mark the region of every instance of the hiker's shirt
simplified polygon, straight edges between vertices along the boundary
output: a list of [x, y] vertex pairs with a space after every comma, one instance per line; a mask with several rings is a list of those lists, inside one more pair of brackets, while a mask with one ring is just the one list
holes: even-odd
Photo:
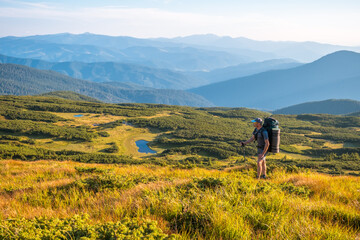
[[259, 129], [259, 131], [256, 127], [253, 132], [254, 137], [257, 142], [257, 146], [258, 150], [263, 150], [265, 147], [265, 140], [267, 140], [269, 139], [267, 130], [263, 128]]

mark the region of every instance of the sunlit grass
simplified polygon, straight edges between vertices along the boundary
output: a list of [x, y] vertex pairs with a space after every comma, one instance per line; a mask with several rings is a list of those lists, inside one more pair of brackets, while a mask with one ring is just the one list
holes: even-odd
[[18, 218], [24, 217], [30, 219], [42, 216], [54, 218], [67, 218], [79, 214], [88, 214], [91, 221], [98, 224], [111, 221], [119, 221], [125, 218], [155, 220], [165, 233], [177, 233], [184, 239], [354, 239], [359, 236], [360, 222], [360, 181], [357, 177], [341, 176], [334, 177], [310, 172], [287, 173], [280, 168], [269, 173], [270, 179], [260, 181], [255, 178], [255, 170], [221, 171], [198, 168], [188, 169], [179, 169], [168, 167], [107, 165], [49, 161], [23, 162], [3, 159], [0, 163], [0, 215], [1, 219]]
[[342, 143], [338, 143], [326, 142], [325, 141], [324, 146], [332, 149], [336, 149], [343, 148], [344, 146], [344, 144]]
[[[59, 122], [58, 125], [89, 126], [96, 131], [106, 131], [111, 136], [107, 137], [99, 137], [94, 139], [90, 142], [76, 142], [57, 140], [53, 140], [50, 138], [45, 138], [37, 139], [37, 145], [46, 149], [57, 151], [64, 150], [80, 151], [90, 153], [96, 153], [108, 148], [110, 143], [116, 143], [119, 148], [119, 152], [115, 154], [124, 155], [130, 155], [134, 157], [141, 157], [148, 156], [151, 154], [141, 153], [138, 152], [138, 148], [135, 143], [138, 140], [145, 140], [151, 142], [157, 137], [159, 133], [154, 133], [147, 129], [137, 128], [126, 124], [112, 128], [106, 129], [98, 128], [97, 125], [113, 122], [119, 120], [127, 119], [127, 117], [104, 114], [74, 113], [52, 113], [69, 120], [72, 120], [68, 122]], [[144, 116], [144, 118], [151, 118], [169, 116], [169, 112], [164, 112], [148, 117]], [[158, 148], [154, 148], [157, 152], [161, 152], [165, 149]], [[85, 115], [82, 117], [73, 117], [79, 114]]]

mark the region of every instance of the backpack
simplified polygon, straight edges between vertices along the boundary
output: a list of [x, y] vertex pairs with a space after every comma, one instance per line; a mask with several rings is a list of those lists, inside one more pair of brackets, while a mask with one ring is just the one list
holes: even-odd
[[263, 128], [267, 130], [269, 138], [269, 141], [270, 145], [268, 149], [268, 152], [277, 153], [279, 153], [280, 138], [280, 134], [279, 123], [276, 119], [269, 117], [264, 119]]

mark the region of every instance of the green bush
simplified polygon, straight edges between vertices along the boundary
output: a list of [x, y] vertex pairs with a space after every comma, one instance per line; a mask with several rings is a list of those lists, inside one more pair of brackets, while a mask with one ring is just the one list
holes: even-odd
[[312, 191], [306, 186], [295, 186], [293, 183], [287, 182], [285, 183], [280, 184], [280, 186], [282, 190], [291, 194], [294, 194], [305, 198], [309, 197], [312, 193]]
[[34, 135], [47, 136], [56, 137], [68, 140], [78, 140], [89, 141], [97, 136], [97, 135], [86, 128], [83, 127], [77, 128], [63, 126], [59, 126], [49, 123], [34, 122], [27, 120], [10, 120], [8, 121], [0, 121], [0, 130], [3, 131], [13, 133], [21, 133], [25, 134]]
[[84, 216], [74, 215], [73, 217], [63, 219], [42, 217], [31, 219], [22, 219], [18, 218], [14, 219], [1, 220], [0, 233], [0, 239], [8, 239], [19, 240], [23, 239], [32, 240], [45, 240], [52, 239], [75, 240], [87, 240], [126, 239], [160, 239], [175, 239], [176, 235], [167, 235], [157, 226], [157, 222], [148, 220], [142, 221], [127, 219], [122, 220], [114, 223], [112, 222], [93, 224], [86, 215]]
[[75, 169], [78, 173], [82, 174], [83, 173], [103, 173], [108, 172], [106, 171], [108, 170], [99, 168], [93, 167], [75, 167]]
[[109, 148], [105, 148], [107, 149], [101, 150], [107, 153], [115, 153], [119, 152], [119, 147], [115, 144], [117, 143], [113, 142], [108, 144], [113, 145]]

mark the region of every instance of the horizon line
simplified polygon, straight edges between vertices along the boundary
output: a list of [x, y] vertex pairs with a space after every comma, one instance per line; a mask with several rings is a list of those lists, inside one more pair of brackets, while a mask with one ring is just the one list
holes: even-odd
[[98, 33], [88, 32], [77, 33], [67, 32], [60, 32], [56, 33], [41, 34], [23, 35], [10, 35], [0, 36], [0, 38], [13, 37], [21, 38], [37, 36], [56, 35], [66, 34], [73, 35], [83, 35], [85, 34], [102, 36], [115, 37], [127, 37], [139, 39], [155, 40], [158, 39], [170, 39], [183, 38], [195, 36], [215, 36], [221, 38], [242, 39], [246, 39], [251, 41], [264, 42], [270, 42], [287, 43], [285, 42], [292, 43], [313, 43], [329, 45], [347, 47], [360, 47], [360, 43], [357, 45], [335, 44], [337, 43], [322, 42], [309, 40], [305, 41], [287, 40], [260, 40], [246, 37], [242, 36], [236, 36], [238, 37], [227, 35], [220, 35], [213, 33], [204, 33], [185, 35], [180, 35], [173, 37], [166, 36], [152, 37], [141, 37], [126, 35], [110, 35]]

